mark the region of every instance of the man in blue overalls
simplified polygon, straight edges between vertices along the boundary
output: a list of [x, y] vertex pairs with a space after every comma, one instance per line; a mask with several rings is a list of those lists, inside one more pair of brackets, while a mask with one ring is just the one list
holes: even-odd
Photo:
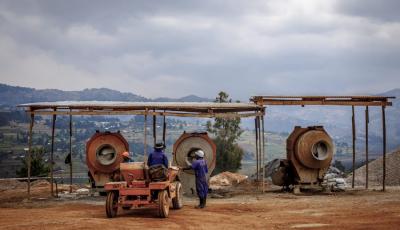
[[204, 152], [201, 150], [196, 150], [195, 154], [195, 158], [196, 158], [192, 163], [191, 165], [186, 168], [182, 169], [185, 170], [193, 169], [195, 173], [196, 183], [196, 188], [197, 194], [199, 198], [199, 205], [195, 207], [198, 208], [205, 208], [206, 204], [206, 200], [208, 192], [207, 174], [208, 172], [207, 163], [205, 159], [204, 158]]
[[157, 164], [164, 165], [168, 170], [168, 159], [164, 152], [165, 146], [163, 143], [157, 143], [154, 148], [154, 152], [153, 152], [149, 155], [147, 163], [149, 167], [153, 166], [154, 165], [159, 165]]

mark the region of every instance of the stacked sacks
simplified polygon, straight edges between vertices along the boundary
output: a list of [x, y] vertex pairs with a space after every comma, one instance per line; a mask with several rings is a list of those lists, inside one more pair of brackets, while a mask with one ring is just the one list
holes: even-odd
[[345, 191], [345, 190], [347, 186], [344, 177], [344, 173], [342, 172], [338, 169], [332, 166], [328, 169], [328, 170], [324, 177], [324, 181], [321, 184], [325, 189], [333, 191]]

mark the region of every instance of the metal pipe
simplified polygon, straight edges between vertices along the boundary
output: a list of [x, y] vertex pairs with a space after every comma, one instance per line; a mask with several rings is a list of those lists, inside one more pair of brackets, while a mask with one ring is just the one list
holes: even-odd
[[356, 136], [355, 119], [355, 115], [354, 106], [352, 106], [352, 156], [352, 188], [354, 188], [355, 174], [355, 146]]
[[383, 191], [385, 191], [386, 172], [386, 119], [385, 110], [385, 106], [382, 106], [382, 121], [383, 141], [383, 173], [382, 177], [383, 187]]
[[[153, 137], [154, 145], [152, 146], [155, 146], [157, 142], [156, 129], [156, 115], [153, 115]], [[156, 111], [154, 110], [153, 110], [154, 112]]]
[[69, 142], [70, 158], [70, 193], [72, 193], [72, 179], [73, 175], [72, 168], [72, 158], [73, 160], [72, 155], [72, 114], [70, 114], [69, 125], [70, 136], [69, 137]]
[[31, 164], [32, 140], [33, 131], [34, 121], [34, 114], [31, 114], [30, 118], [29, 135], [28, 152], [28, 160], [27, 164], [28, 170], [27, 168], [28, 180], [28, 199], [30, 199], [31, 176]]
[[51, 143], [51, 147], [50, 164], [50, 170], [51, 192], [51, 196], [54, 197], [54, 190], [53, 185], [54, 181], [53, 174], [54, 156], [54, 145], [55, 131], [55, 127], [56, 115], [54, 114], [52, 118], [52, 130]]
[[365, 139], [366, 157], [366, 175], [365, 188], [368, 189], [368, 182], [369, 174], [368, 170], [369, 162], [369, 108], [370, 107], [366, 106], [365, 115], [365, 126], [366, 132], [365, 130], [365, 135], [366, 141]]
[[261, 117], [262, 121], [262, 151], [263, 149], [262, 156], [262, 168], [263, 166], [262, 175], [263, 179], [262, 180], [262, 192], [266, 191], [265, 190], [265, 135], [264, 120], [264, 116]]
[[258, 125], [257, 118], [259, 117], [256, 117], [255, 120], [255, 128], [256, 144], [256, 179], [258, 182], [259, 178], [259, 165], [258, 161], [259, 161], [258, 157], [259, 153], [258, 144]]

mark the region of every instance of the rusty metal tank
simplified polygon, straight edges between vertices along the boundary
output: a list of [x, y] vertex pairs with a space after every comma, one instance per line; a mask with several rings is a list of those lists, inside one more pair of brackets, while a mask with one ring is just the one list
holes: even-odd
[[[195, 158], [194, 152], [198, 150], [203, 150], [205, 154], [205, 160], [207, 161], [208, 171], [207, 177], [209, 178], [216, 165], [216, 146], [206, 132], [202, 133], [188, 133], [184, 132], [174, 144], [173, 147], [173, 165], [181, 167], [187, 167]], [[193, 170], [184, 171], [179, 174], [179, 178], [182, 183], [183, 188], [185, 195], [196, 195], [195, 177]]]
[[110, 132], [97, 132], [87, 141], [86, 146], [86, 161], [89, 171], [89, 176], [92, 183], [92, 187], [103, 187], [105, 183], [109, 182], [113, 178], [119, 174], [119, 170], [120, 164], [123, 160], [122, 153], [129, 150], [129, 145], [125, 138], [118, 132], [114, 133]]
[[315, 126], [304, 128], [296, 126], [287, 139], [287, 159], [281, 160], [279, 166], [277, 166], [271, 176], [274, 184], [282, 186], [287, 186], [291, 184], [298, 185], [319, 185], [323, 178], [331, 163], [334, 152], [334, 143], [329, 135], [322, 126]]

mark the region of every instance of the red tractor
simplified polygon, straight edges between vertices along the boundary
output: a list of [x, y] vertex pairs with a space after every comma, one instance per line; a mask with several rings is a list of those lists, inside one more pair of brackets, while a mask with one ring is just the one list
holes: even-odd
[[134, 162], [132, 163], [120, 163], [120, 170], [123, 180], [122, 181], [106, 183], [104, 187], [107, 193], [106, 206], [106, 211], [107, 217], [112, 218], [116, 216], [118, 211], [118, 208], [121, 207], [126, 210], [133, 208], [138, 208], [146, 206], [156, 208], [158, 211], [158, 216], [162, 218], [168, 217], [171, 202], [174, 209], [179, 209], [183, 207], [183, 192], [181, 183], [176, 179], [180, 168], [174, 167], [170, 167], [167, 172], [164, 179], [155, 181], [149, 178], [149, 169], [146, 167], [144, 162]]

